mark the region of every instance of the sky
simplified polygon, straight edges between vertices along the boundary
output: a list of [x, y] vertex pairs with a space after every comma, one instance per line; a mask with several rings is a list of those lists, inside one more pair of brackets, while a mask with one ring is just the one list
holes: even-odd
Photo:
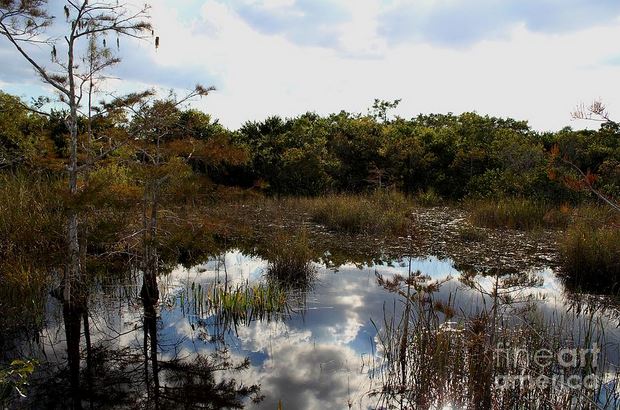
[[[620, 0], [209, 0], [152, 0], [150, 14], [161, 44], [157, 50], [151, 41], [121, 40], [119, 55], [123, 61], [112, 72], [106, 88], [125, 91], [155, 87], [175, 90], [180, 94], [197, 83], [216, 87], [217, 91], [193, 104], [233, 130], [248, 120], [261, 120], [271, 115], [290, 117], [310, 111], [325, 114], [342, 111], [366, 113], [375, 98], [402, 101], [394, 113], [407, 119], [422, 113], [473, 112], [525, 120], [536, 130], [558, 130], [566, 125], [581, 129], [587, 124], [572, 120], [570, 114], [578, 104], [600, 99], [605, 102], [613, 119], [620, 116]], [[4, 39], [0, 39], [0, 89], [26, 98], [50, 92]], [[33, 51], [49, 64], [49, 51], [39, 48]], [[50, 4], [57, 7], [62, 1], [50, 0]]]

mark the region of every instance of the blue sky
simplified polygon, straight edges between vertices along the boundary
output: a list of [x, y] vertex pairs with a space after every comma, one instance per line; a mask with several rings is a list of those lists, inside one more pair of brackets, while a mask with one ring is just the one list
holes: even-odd
[[[612, 116], [620, 117], [620, 46], [614, 39], [620, 38], [620, 2], [615, 0], [204, 0], [152, 0], [151, 16], [162, 45], [157, 51], [150, 43], [123, 40], [119, 54], [124, 61], [116, 68], [106, 88], [126, 91], [154, 86], [181, 90], [197, 83], [217, 86], [218, 92], [195, 104], [219, 118], [223, 124], [235, 129], [246, 120], [262, 119], [271, 114], [291, 116], [312, 110], [322, 114], [342, 110], [365, 112], [375, 98], [402, 99], [398, 114], [407, 118], [421, 113], [470, 111], [529, 120], [534, 129], [553, 130], [568, 124], [580, 128], [583, 124], [571, 122], [570, 112], [577, 104], [599, 98], [607, 102]], [[0, 71], [0, 88], [25, 97], [46, 92], [34, 74], [5, 41], [0, 41], [0, 57], [4, 63]], [[48, 59], [49, 51], [38, 49], [37, 56], [43, 60]]]

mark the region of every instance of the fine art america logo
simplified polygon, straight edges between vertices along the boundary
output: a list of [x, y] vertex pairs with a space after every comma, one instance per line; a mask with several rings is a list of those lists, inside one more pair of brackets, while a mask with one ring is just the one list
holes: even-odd
[[507, 389], [518, 387], [522, 388], [543, 389], [552, 388], [589, 389], [595, 389], [599, 383], [597, 376], [593, 373], [598, 366], [598, 361], [601, 350], [595, 343], [591, 349], [577, 348], [564, 348], [554, 351], [545, 348], [534, 350], [511, 346], [500, 342], [494, 352], [495, 363], [498, 369], [511, 369], [513, 374], [503, 374], [495, 376], [495, 383], [498, 388]]

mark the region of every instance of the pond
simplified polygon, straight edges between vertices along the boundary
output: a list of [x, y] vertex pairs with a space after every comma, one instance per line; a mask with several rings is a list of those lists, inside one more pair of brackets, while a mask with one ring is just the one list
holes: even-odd
[[[34, 408], [64, 408], [72, 395], [85, 408], [232, 408], [283, 409], [474, 408], [467, 403], [477, 398], [471, 379], [477, 374], [471, 367], [476, 350], [470, 342], [478, 333], [469, 330], [483, 311], [501, 315], [496, 341], [518, 326], [523, 317], [538, 316], [528, 326], [537, 322], [547, 337], [560, 342], [554, 348], [604, 346], [593, 367], [599, 384], [589, 390], [580, 385], [578, 395], [595, 408], [615, 408], [619, 403], [614, 396], [620, 338], [617, 310], [599, 298], [569, 294], [550, 267], [521, 272], [516, 283], [513, 275], [504, 276], [502, 285], [506, 292], [501, 304], [492, 296], [499, 276], [471, 275], [456, 268], [453, 259], [437, 257], [405, 257], [365, 264], [346, 264], [336, 267], [322, 260], [311, 262], [312, 280], [284, 288], [286, 302], [261, 309], [242, 308], [243, 314], [227, 315], [224, 302], [215, 300], [216, 291], [250, 293], [271, 282], [269, 261], [231, 249], [189, 269], [179, 265], [159, 279], [160, 303], [152, 307], [140, 302], [141, 275], [137, 270], [117, 280], [98, 283], [90, 293], [87, 309], [70, 312], [50, 296], [43, 329], [34, 339], [21, 338], [14, 353], [37, 359], [37, 368], [28, 389], [28, 404]], [[444, 339], [428, 339], [433, 357], [421, 358], [427, 350], [406, 350], [407, 365], [394, 358], [401, 353], [397, 344], [406, 333], [408, 346], [419, 345], [427, 333], [447, 334], [452, 344], [446, 360], [470, 365], [467, 373], [434, 360], [446, 352], [437, 348]], [[509, 335], [516, 348], [541, 348], [520, 331]], [[583, 402], [553, 385], [550, 390], [535, 390], [539, 397], [545, 391], [567, 398], [569, 405]], [[515, 371], [513, 364], [500, 366], [495, 352], [489, 352], [498, 363], [492, 376], [495, 384], [501, 369]], [[404, 298], [402, 290], [425, 295], [418, 306]], [[503, 394], [492, 393], [493, 407], [508, 400]], [[569, 373], [584, 375], [582, 362], [569, 369]], [[427, 371], [434, 376], [427, 383], [422, 376]], [[531, 369], [521, 356], [519, 366]], [[418, 330], [418, 323], [426, 323], [427, 330]], [[453, 341], [463, 340], [461, 334], [468, 334], [462, 345]], [[81, 331], [67, 331], [67, 326]]]

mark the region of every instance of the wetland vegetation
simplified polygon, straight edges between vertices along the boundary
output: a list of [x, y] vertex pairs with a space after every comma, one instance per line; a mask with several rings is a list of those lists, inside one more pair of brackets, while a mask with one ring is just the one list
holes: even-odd
[[[263, 408], [267, 409], [372, 408], [570, 408], [615, 409], [620, 405], [618, 384], [620, 360], [620, 125], [605, 115], [598, 130], [533, 131], [526, 122], [471, 113], [391, 117], [388, 111], [399, 103], [377, 100], [367, 113], [305, 114], [289, 119], [275, 116], [227, 130], [208, 114], [188, 105], [215, 90], [200, 85], [183, 96], [144, 91], [95, 103], [76, 90], [75, 78], [94, 94], [103, 69], [118, 63], [100, 33], [148, 37], [152, 29], [143, 10], [122, 19], [123, 6], [106, 3], [68, 2], [69, 51], [83, 54], [88, 67], [58, 64], [63, 76], [38, 68], [41, 78], [61, 94], [60, 105], [32, 104], [0, 91], [0, 408]], [[0, 2], [0, 33], [8, 39], [43, 33], [52, 22], [43, 2]], [[591, 115], [605, 114], [597, 102], [590, 107]], [[88, 47], [71, 48], [85, 37]]]

